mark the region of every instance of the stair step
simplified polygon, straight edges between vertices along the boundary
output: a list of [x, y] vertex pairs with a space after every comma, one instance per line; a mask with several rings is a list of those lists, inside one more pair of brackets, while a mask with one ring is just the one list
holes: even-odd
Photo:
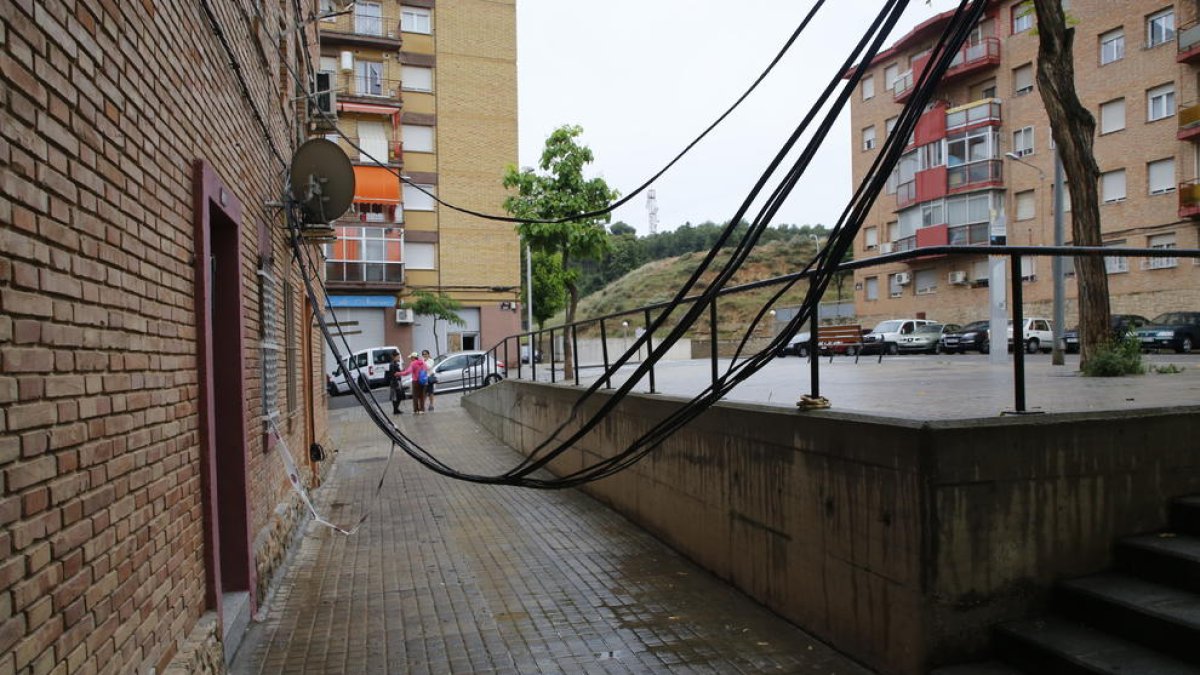
[[1118, 573], [1105, 573], [1062, 582], [1057, 587], [1056, 606], [1067, 615], [1100, 629], [1172, 655], [1183, 660], [1200, 663], [1200, 594], [1151, 582], [1137, 577]]
[[1170, 520], [1172, 529], [1177, 532], [1200, 536], [1200, 494], [1173, 499], [1170, 508]]
[[1116, 557], [1120, 566], [1134, 575], [1159, 583], [1174, 586], [1200, 594], [1200, 538], [1185, 534], [1159, 533], [1125, 538], [1118, 542]]
[[996, 661], [990, 661], [981, 663], [965, 664], [945, 667], [933, 670], [929, 675], [1025, 675], [1024, 672], [1004, 663]]
[[1110, 675], [1150, 674], [1159, 675], [1200, 675], [1200, 667], [1184, 662], [1134, 643], [1060, 617], [1051, 616], [1038, 619], [1007, 623], [998, 627], [995, 634], [997, 651], [1005, 660], [1029, 672], [1059, 675], [1091, 674]]

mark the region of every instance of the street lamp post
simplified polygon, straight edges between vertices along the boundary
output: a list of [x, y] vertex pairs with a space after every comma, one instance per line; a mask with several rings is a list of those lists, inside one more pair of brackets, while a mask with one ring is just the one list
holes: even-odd
[[[1054, 256], [1051, 263], [1053, 284], [1052, 299], [1053, 312], [1052, 323], [1052, 365], [1064, 365], [1065, 361], [1062, 346], [1062, 334], [1064, 318], [1064, 309], [1063, 305], [1064, 291], [1062, 260], [1060, 256]], [[1055, 246], [1062, 246], [1064, 242], [1062, 198], [1062, 168], [1059, 160], [1057, 148], [1054, 149], [1053, 158], [1055, 167], [1054, 184], [1054, 229], [1053, 233]], [[1029, 167], [1038, 172], [1040, 184], [1039, 192], [1044, 194], [1045, 173], [1038, 167], [1026, 161], [1010, 151], [1005, 156], [1011, 160]]]
[[623, 320], [621, 324], [623, 329], [623, 352], [628, 352], [628, 334], [629, 320]]

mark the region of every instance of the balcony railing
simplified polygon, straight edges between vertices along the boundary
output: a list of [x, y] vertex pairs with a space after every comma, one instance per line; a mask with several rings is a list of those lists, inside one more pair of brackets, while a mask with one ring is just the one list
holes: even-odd
[[988, 222], [954, 226], [948, 227], [948, 243], [951, 245], [985, 245], [990, 243], [990, 227]]
[[391, 11], [392, 6], [384, 6], [379, 9], [387, 10], [377, 14], [369, 14], [361, 10], [335, 16], [320, 22], [320, 32], [322, 38], [330, 37], [344, 41], [359, 37], [367, 38], [376, 41], [393, 41], [398, 44], [400, 40], [400, 18], [397, 12]]
[[1179, 127], [1177, 135], [1177, 140], [1186, 140], [1200, 137], [1200, 103], [1194, 102], [1189, 102], [1180, 108], [1177, 114]]
[[404, 284], [404, 264], [397, 262], [372, 262], [329, 260], [326, 264], [326, 281], [332, 283], [373, 283]]
[[[1000, 40], [995, 37], [985, 37], [979, 43], [964, 45], [954, 56], [943, 78], [948, 79], [976, 71], [981, 67], [995, 65], [1000, 62]], [[917, 78], [929, 61], [927, 56], [914, 64], [914, 68], [900, 75], [893, 85], [893, 98], [900, 103], [911, 94]]]
[[946, 127], [947, 131], [985, 122], [1001, 122], [1001, 103], [999, 99], [985, 99], [978, 102], [960, 107], [946, 113]]
[[1200, 178], [1180, 183], [1177, 190], [1179, 202], [1179, 217], [1184, 218], [1194, 218], [1200, 216]]
[[947, 168], [947, 185], [950, 190], [962, 189], [978, 185], [1003, 182], [1003, 162], [999, 160], [984, 160]]
[[893, 97], [898, 100], [907, 95], [914, 85], [914, 73], [911, 69], [899, 75], [893, 84]]
[[1178, 53], [1177, 62], [1190, 62], [1200, 59], [1200, 22], [1194, 21], [1181, 25], [1176, 35]]
[[914, 249], [917, 247], [916, 240], [916, 235], [911, 235], [913, 236], [903, 237], [898, 239], [893, 242], [892, 252], [897, 253]]

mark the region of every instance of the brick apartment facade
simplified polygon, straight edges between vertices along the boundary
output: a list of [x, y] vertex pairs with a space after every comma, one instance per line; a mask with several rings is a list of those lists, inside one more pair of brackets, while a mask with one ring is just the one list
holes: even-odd
[[[354, 209], [334, 225], [338, 240], [326, 246], [328, 284], [335, 317], [350, 348], [397, 345], [404, 351], [430, 349], [434, 354], [463, 349], [486, 348], [519, 330], [519, 240], [511, 224], [488, 221], [451, 210], [395, 176], [397, 171], [442, 200], [484, 213], [499, 213], [506, 194], [501, 182], [505, 167], [517, 160], [515, 2], [472, 0], [436, 3], [432, 0], [356, 2], [351, 13], [321, 21], [320, 70], [328, 73], [336, 99], [337, 127], [326, 129], [329, 138], [339, 140], [354, 163], [359, 180]], [[460, 327], [440, 322], [435, 340], [432, 317], [397, 311], [416, 289], [446, 294], [462, 303]]]
[[279, 203], [290, 156], [307, 133], [302, 89], [288, 69], [302, 73], [315, 26], [296, 31], [297, 11], [314, 12], [317, 1], [248, 3], [237, 0], [174, 2], [12, 0], [0, 6], [0, 413], [0, 673], [221, 672], [251, 612], [259, 607], [302, 513], [266, 429], [266, 419], [274, 418], [300, 462], [301, 481], [313, 485], [324, 465], [308, 462], [308, 444], [326, 440], [321, 345], [314, 336], [301, 280], [289, 256]]
[[[922, 117], [898, 169], [871, 212], [855, 243], [855, 258], [942, 244], [988, 244], [992, 213], [1005, 212], [1009, 245], [1053, 245], [1053, 151], [1049, 124], [1036, 85], [1037, 37], [1029, 2], [994, 2], [942, 82], [930, 109]], [[1200, 227], [1198, 78], [1200, 59], [1197, 2], [1073, 0], [1065, 6], [1075, 31], [1074, 58], [1078, 96], [1098, 120], [1094, 152], [1101, 171], [1101, 226], [1105, 244], [1144, 247], [1197, 247]], [[855, 271], [856, 314], [867, 327], [882, 319], [916, 316], [957, 323], [988, 318], [987, 255], [925, 258]], [[852, 101], [852, 174], [857, 185], [869, 168], [927, 60], [926, 55], [949, 20], [949, 11], [917, 26], [876, 58]], [[1107, 259], [1112, 312], [1153, 316], [1163, 311], [1200, 309], [1200, 267], [1188, 259]], [[1052, 281], [1050, 258], [1026, 259], [1022, 275], [1026, 317], [1051, 315]], [[1068, 259], [1065, 305], [1067, 328], [1077, 323], [1076, 286]], [[1064, 213], [1067, 245], [1071, 235], [1069, 202]], [[1017, 154], [1025, 164], [1006, 158], [1007, 152]]]

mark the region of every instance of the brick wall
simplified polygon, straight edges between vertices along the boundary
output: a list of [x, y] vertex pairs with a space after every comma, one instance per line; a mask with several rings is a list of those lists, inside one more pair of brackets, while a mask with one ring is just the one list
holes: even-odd
[[[275, 41], [279, 26], [291, 24], [291, 2], [247, 3], [219, 0], [178, 3], [15, 0], [0, 9], [0, 318], [0, 671], [144, 672], [167, 667], [206, 610], [203, 490], [193, 244], [193, 162], [204, 159], [243, 205], [242, 306], [218, 311], [242, 313], [246, 380], [244, 400], [252, 535], [277, 531], [280, 518], [294, 523], [290, 495], [276, 454], [264, 453], [261, 419], [257, 229], [264, 224], [272, 234], [279, 294], [285, 274], [299, 290], [277, 215], [264, 204], [280, 199], [282, 169], [297, 141], [295, 91], [281, 60], [298, 55], [297, 40]], [[306, 449], [307, 406], [288, 402], [284, 380], [312, 369], [315, 440], [326, 434], [320, 363], [303, 364], [280, 353], [281, 425], [298, 453]], [[269, 579], [280, 557], [258, 541], [259, 580]], [[211, 25], [207, 5], [232, 47], [248, 97]], [[307, 320], [297, 306], [295, 331]]]

